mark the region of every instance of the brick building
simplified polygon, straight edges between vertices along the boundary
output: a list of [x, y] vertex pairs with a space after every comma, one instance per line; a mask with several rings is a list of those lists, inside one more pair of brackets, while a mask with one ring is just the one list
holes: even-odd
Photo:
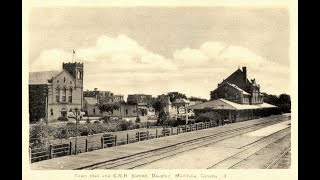
[[269, 104], [263, 102], [264, 93], [260, 93], [260, 85], [256, 83], [256, 80], [254, 79], [249, 80], [247, 76], [247, 70], [245, 66], [241, 69], [238, 69], [228, 77], [221, 82], [216, 89], [210, 92], [210, 101], [194, 105], [188, 107], [188, 109], [193, 109], [196, 115], [208, 111], [214, 111], [219, 113], [221, 120], [227, 120], [233, 122], [246, 120], [269, 115], [277, 112], [277, 107], [273, 105]]
[[[77, 108], [82, 111], [83, 105], [83, 75], [84, 71], [83, 67], [83, 63], [68, 63], [62, 63], [62, 71], [53, 71], [31, 72], [29, 74], [29, 109], [30, 121], [36, 121], [42, 118], [49, 122], [55, 121], [60, 117], [74, 117], [75, 113], [74, 109]], [[79, 110], [79, 115], [81, 114]]]
[[98, 103], [109, 102], [119, 102], [124, 101], [124, 96], [122, 95], [116, 95], [113, 93], [109, 91], [102, 91], [97, 89], [99, 88], [94, 88], [93, 92], [88, 90], [83, 92], [83, 97], [91, 97], [96, 99]]

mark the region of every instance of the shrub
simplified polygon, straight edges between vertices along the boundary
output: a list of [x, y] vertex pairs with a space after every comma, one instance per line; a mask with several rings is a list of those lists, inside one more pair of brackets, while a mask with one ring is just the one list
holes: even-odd
[[59, 128], [55, 131], [54, 138], [63, 139], [69, 138], [68, 137], [68, 133], [69, 135], [67, 128], [68, 127], [61, 127]]
[[140, 116], [138, 116], [135, 121], [136, 123], [140, 123], [141, 121], [142, 120], [138, 117]]
[[174, 127], [178, 126], [178, 121], [174, 119], [170, 119], [168, 122], [168, 124], [169, 126]]
[[120, 132], [121, 131], [125, 131], [129, 129], [130, 127], [131, 125], [132, 127], [132, 122], [127, 122], [129, 121], [122, 120], [121, 122], [120, 120], [119, 127]]
[[95, 122], [94, 120], [94, 124], [100, 124], [100, 121], [96, 120]]
[[205, 112], [197, 115], [195, 119], [195, 122], [202, 122], [213, 121], [217, 121], [215, 120], [220, 119], [219, 116], [219, 114], [215, 112], [211, 112], [213, 111], [209, 112]]
[[60, 117], [56, 120], [61, 121], [68, 121], [68, 118], [66, 117]]

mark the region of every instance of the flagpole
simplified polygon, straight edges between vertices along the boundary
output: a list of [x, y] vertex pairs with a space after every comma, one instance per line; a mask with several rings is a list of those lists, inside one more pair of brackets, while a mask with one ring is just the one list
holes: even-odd
[[74, 55], [75, 51], [73, 49], [73, 53], [72, 64], [74, 61]]

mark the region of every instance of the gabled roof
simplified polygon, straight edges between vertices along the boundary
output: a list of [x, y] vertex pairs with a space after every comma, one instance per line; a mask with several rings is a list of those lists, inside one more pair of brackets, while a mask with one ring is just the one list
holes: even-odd
[[60, 71], [47, 71], [33, 72], [29, 72], [29, 85], [46, 84], [48, 83], [48, 80], [50, 80], [58, 76], [64, 72], [66, 72], [68, 76], [72, 79], [74, 79], [74, 77], [66, 70], [64, 69]]
[[187, 104], [191, 102], [185, 99], [176, 99], [176, 100], [171, 103], [181, 103], [184, 104], [182, 103]]
[[220, 99], [209, 101], [204, 103], [198, 104], [192, 106], [186, 107], [189, 109], [202, 109], [207, 108], [218, 109], [233, 110], [237, 110], [256, 109], [270, 108], [274, 108], [278, 107], [267, 103], [257, 104], [258, 105], [240, 104], [236, 103], [220, 98]]
[[[243, 74], [244, 73], [241, 69], [237, 69], [237, 70], [227, 77], [223, 82], [227, 82], [231, 79], [238, 74]], [[250, 77], [249, 79], [247, 74], [247, 82], [249, 82], [251, 84], [252, 83], [250, 79]]]
[[245, 91], [237, 86], [237, 85], [226, 82], [227, 84], [242, 92], [243, 94], [250, 95], [250, 94]]
[[48, 79], [49, 80], [56, 76], [63, 71], [42, 71], [40, 72], [29, 72], [29, 85], [46, 84], [48, 83]]
[[91, 97], [84, 97], [84, 99], [89, 105], [93, 105], [97, 104], [97, 100], [95, 98]]

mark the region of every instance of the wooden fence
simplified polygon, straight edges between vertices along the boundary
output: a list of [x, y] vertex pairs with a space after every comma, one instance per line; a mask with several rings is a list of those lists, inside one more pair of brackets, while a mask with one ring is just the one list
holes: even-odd
[[58, 144], [52, 144], [47, 148], [29, 148], [29, 159], [31, 163], [35, 162], [49, 159], [57, 157], [69, 155], [76, 154], [80, 152], [86, 152], [95, 150], [100, 149], [122, 145], [143, 141], [155, 138], [159, 138], [167, 136], [176, 135], [183, 133], [205, 129], [213, 127], [213, 122], [203, 122], [199, 123], [185, 125], [181, 125], [176, 127], [164, 128], [159, 131], [156, 129], [154, 134], [152, 134], [148, 131], [142, 131], [136, 132], [135, 136], [131, 134], [131, 137], [128, 132], [126, 136], [127, 137], [118, 142], [117, 135], [111, 134], [103, 134], [101, 137], [100, 147], [98, 142], [94, 141], [90, 141], [86, 139], [84, 144], [78, 144], [77, 148], [82, 146], [84, 150], [75, 152], [76, 146], [70, 140], [70, 143]]

